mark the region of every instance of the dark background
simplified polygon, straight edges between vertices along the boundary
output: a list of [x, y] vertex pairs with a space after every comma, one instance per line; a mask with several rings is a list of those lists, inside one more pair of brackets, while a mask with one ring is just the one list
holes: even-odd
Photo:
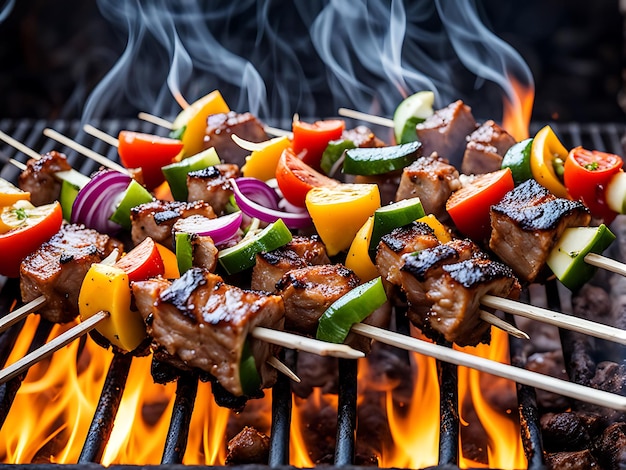
[[[592, 4], [587, 0], [527, 0], [523, 2], [478, 1], [478, 7], [486, 25], [518, 51], [530, 68], [536, 84], [536, 96], [532, 117], [535, 122], [555, 120], [589, 122], [624, 121], [624, 111], [619, 103], [624, 89], [624, 41], [623, 20], [617, 0], [598, 0]], [[116, 62], [125, 49], [127, 32], [104, 18], [99, 4], [94, 0], [18, 0], [0, 26], [0, 118], [81, 118], [87, 96]], [[236, 17], [211, 22], [211, 27], [217, 37], [235, 51], [253, 47], [256, 32], [250, 29], [248, 20], [258, 14], [259, 3], [242, 1]], [[310, 46], [300, 44], [300, 55], [307, 51], [310, 56], [301, 58], [310, 72], [312, 96], [317, 102], [314, 112], [320, 116], [333, 115], [338, 103], [330, 98], [331, 93], [316, 73], [324, 66]], [[138, 111], [159, 111], [167, 114], [176, 109], [173, 102], [154, 109], [140, 109], [127, 98], [118, 97], [105, 104], [101, 117], [134, 117]], [[213, 85], [221, 90], [233, 108], [240, 92], [229, 83], [208, 82], [207, 93]], [[267, 0], [263, 3], [273, 21], [285, 14], [280, 2]], [[302, 38], [301, 23], [283, 17], [282, 23], [290, 33]], [[484, 103], [483, 113], [498, 112], [491, 109], [493, 98], [472, 103], [479, 108]], [[206, 2], [206, 10], [212, 9], [217, 2]], [[347, 9], [352, 2], [345, 2]]]

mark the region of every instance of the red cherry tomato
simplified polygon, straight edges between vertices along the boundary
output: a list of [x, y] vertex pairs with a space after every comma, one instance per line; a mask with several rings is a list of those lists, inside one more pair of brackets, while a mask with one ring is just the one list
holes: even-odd
[[576, 147], [570, 151], [564, 165], [564, 183], [571, 197], [582, 202], [591, 212], [594, 217], [602, 218], [606, 224], [610, 223], [617, 214], [609, 208], [606, 202], [605, 190], [610, 179], [622, 168], [623, 162], [620, 156], [595, 150], [591, 151], [580, 147]]
[[489, 237], [491, 231], [490, 216], [490, 207], [500, 201], [506, 193], [514, 189], [514, 182], [510, 168], [506, 168], [498, 171], [478, 176], [472, 183], [460, 189], [451, 195], [446, 204], [446, 209], [457, 228], [460, 232], [476, 241], [482, 241]]
[[329, 186], [337, 186], [339, 182], [320, 173], [305, 163], [296, 156], [291, 149], [284, 150], [279, 159], [276, 170], [276, 176], [278, 187], [287, 201], [299, 207], [305, 207], [305, 201], [306, 195], [312, 187]]
[[340, 139], [345, 128], [345, 121], [336, 119], [338, 120], [329, 120], [317, 121], [313, 123], [308, 123], [300, 121], [294, 121], [292, 124], [292, 130], [293, 134], [292, 147], [295, 153], [300, 156], [305, 163], [317, 170], [320, 170], [320, 162], [324, 151], [331, 140], [335, 140]]
[[125, 271], [128, 276], [130, 282], [145, 280], [154, 277], [163, 275], [165, 270], [164, 263], [159, 250], [152, 238], [148, 237], [141, 242], [125, 255], [116, 262], [115, 266]]
[[144, 183], [149, 190], [152, 190], [165, 181], [161, 168], [173, 162], [175, 157], [180, 153], [183, 148], [183, 142], [179, 140], [165, 137], [148, 134], [129, 131], [120, 131], [118, 138], [119, 143], [118, 150], [122, 164], [127, 168], [141, 168], [143, 176]]
[[57, 202], [42, 206], [34, 207], [26, 207], [17, 209], [9, 208], [4, 210], [19, 210], [23, 224], [5, 233], [0, 236], [0, 274], [9, 277], [18, 277], [19, 275], [21, 261], [29, 254], [33, 252], [60, 230], [63, 219], [61, 205]]

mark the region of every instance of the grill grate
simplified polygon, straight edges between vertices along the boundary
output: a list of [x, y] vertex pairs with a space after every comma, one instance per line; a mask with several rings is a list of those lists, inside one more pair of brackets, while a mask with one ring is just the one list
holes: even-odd
[[[132, 359], [123, 355], [115, 355], [111, 363], [94, 417], [78, 463], [84, 468], [100, 461], [111, 431], [125, 385]], [[337, 430], [334, 467], [349, 467], [354, 465], [357, 422], [357, 361], [339, 360], [339, 396]], [[80, 123], [75, 121], [19, 121], [1, 120], [0, 129], [41, 154], [60, 147], [57, 143], [46, 138], [42, 133], [45, 127], [51, 127], [115, 161], [118, 160], [116, 149], [82, 132]], [[439, 464], [443, 467], [457, 465], [459, 452], [459, 420], [456, 366], [439, 362], [438, 367], [441, 395], [441, 427], [439, 451]], [[178, 380], [174, 405], [161, 463], [170, 466], [181, 463], [185, 451], [190, 421], [199, 381], [195, 375], [182, 375]], [[555, 123], [551, 125], [566, 147], [581, 146], [623, 154], [621, 139], [626, 132], [626, 125], [613, 123], [598, 124]], [[281, 375], [272, 392], [272, 416], [269, 467], [280, 468], [289, 464], [289, 445], [292, 398], [289, 380]], [[529, 387], [518, 385], [517, 390], [523, 442], [529, 468], [543, 468], [543, 451], [535, 390]], [[163, 135], [167, 132], [149, 123], [123, 120], [108, 120], [93, 125], [114, 136], [119, 129], [134, 129], [139, 131]], [[0, 386], [0, 425], [3, 423], [21, 383], [22, 377], [18, 377]], [[0, 365], [4, 364], [21, 330], [22, 323], [16, 325], [0, 336]], [[18, 289], [17, 280], [0, 279], [0, 311], [8, 312], [10, 303]], [[85, 175], [97, 170], [97, 164], [68, 149], [66, 154], [73, 167]], [[526, 362], [521, 339], [510, 338], [512, 364], [523, 368]], [[45, 343], [52, 327], [48, 322], [42, 322], [30, 346], [31, 351]], [[548, 284], [547, 291], [550, 308], [561, 309], [556, 284]], [[18, 169], [9, 164], [3, 164], [0, 173], [1, 177], [14, 181], [19, 173]], [[0, 146], [0, 157], [13, 156], [22, 162], [27, 159], [9, 147]], [[291, 368], [295, 367], [297, 355], [292, 351], [285, 351], [283, 361]], [[565, 355], [571, 355], [572, 340], [562, 334]], [[531, 127], [531, 135], [543, 127], [535, 122]]]

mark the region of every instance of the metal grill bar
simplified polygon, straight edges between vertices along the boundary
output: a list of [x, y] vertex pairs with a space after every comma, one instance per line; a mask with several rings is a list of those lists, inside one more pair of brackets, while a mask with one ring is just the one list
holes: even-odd
[[355, 360], [343, 359], [339, 359], [339, 393], [338, 410], [337, 433], [336, 446], [334, 460], [335, 466], [344, 466], [354, 464], [355, 446], [355, 432], [357, 417], [357, 372], [358, 362]]
[[459, 399], [458, 392], [458, 369], [456, 365], [443, 362], [437, 360], [437, 365], [440, 388], [440, 430], [439, 453], [438, 459], [439, 465], [454, 465], [458, 463], [459, 451], [459, 418], [458, 403]]
[[[289, 442], [292, 405], [292, 397], [290, 381], [285, 375], [279, 374], [278, 379], [272, 390], [272, 418], [270, 444], [269, 456], [268, 463], [270, 467], [277, 468], [289, 464]], [[292, 350], [284, 350], [284, 362], [290, 369], [294, 370], [296, 362], [297, 353]]]
[[186, 449], [190, 422], [198, 387], [198, 378], [193, 374], [181, 374], [177, 381], [176, 398], [172, 413], [171, 419], [161, 462], [163, 464], [178, 464], [182, 462]]

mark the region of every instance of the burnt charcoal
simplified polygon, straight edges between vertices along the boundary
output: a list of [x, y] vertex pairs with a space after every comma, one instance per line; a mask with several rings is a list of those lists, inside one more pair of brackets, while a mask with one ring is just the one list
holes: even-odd
[[593, 452], [602, 468], [608, 470], [616, 470], [626, 468], [626, 423], [616, 423], [606, 428], [599, 439], [596, 441]]
[[234, 437], [227, 443], [227, 454], [225, 462], [228, 465], [237, 465], [254, 463], [263, 464], [268, 464], [270, 440], [268, 436], [249, 426], [246, 426]]
[[305, 352], [298, 352], [296, 373], [301, 379], [300, 383], [293, 382], [291, 386], [293, 393], [300, 397], [305, 398], [309, 397], [315, 388], [319, 388], [324, 393], [338, 394], [338, 366], [337, 359], [332, 357], [325, 357]]
[[592, 437], [598, 430], [599, 426], [602, 422], [601, 418], [597, 415], [589, 414], [581, 414], [574, 412], [567, 412], [563, 413], [546, 413], [541, 417], [540, 422], [545, 449], [548, 451], [567, 451], [582, 450], [588, 447]]
[[[528, 357], [526, 368], [532, 371], [567, 380], [567, 376], [563, 362], [563, 358], [559, 351], [549, 351], [551, 352], [535, 353]], [[539, 408], [544, 410], [559, 411], [565, 410], [571, 406], [571, 400], [558, 394], [538, 389], [536, 391], [537, 397], [537, 401]]]
[[547, 454], [545, 459], [546, 467], [550, 470], [587, 470], [597, 468], [599, 468], [599, 465], [589, 450], [587, 449], [582, 451], [570, 452], [558, 452], [550, 454]]

